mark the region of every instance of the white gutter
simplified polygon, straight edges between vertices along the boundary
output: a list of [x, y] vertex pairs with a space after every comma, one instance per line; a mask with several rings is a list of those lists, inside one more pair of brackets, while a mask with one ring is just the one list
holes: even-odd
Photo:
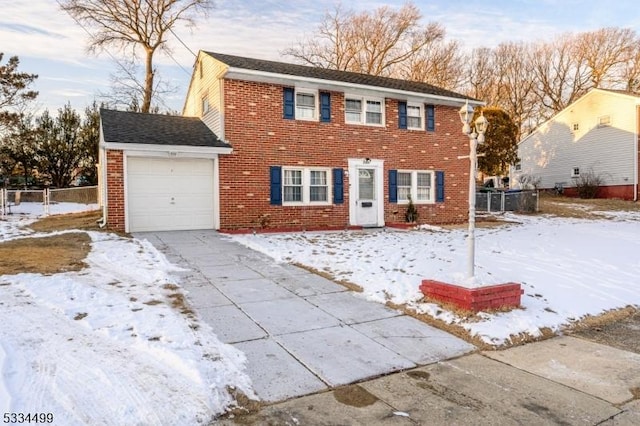
[[164, 152], [170, 154], [175, 153], [198, 154], [228, 154], [232, 153], [232, 147], [221, 147], [199, 146], [177, 145], [140, 144], [130, 143], [105, 142], [101, 145], [105, 149], [128, 151], [147, 152]]
[[[403, 97], [410, 97], [427, 98], [455, 105], [462, 105], [467, 101], [462, 98], [455, 98], [446, 96], [394, 89], [376, 86], [357, 84], [333, 80], [322, 79], [292, 75], [275, 73], [253, 70], [249, 70], [241, 68], [229, 67], [226, 73], [225, 77], [230, 78], [247, 76], [248, 77], [253, 77], [254, 82], [259, 76], [266, 80], [272, 79], [275, 80], [284, 80], [305, 82], [322, 86], [333, 86], [351, 89], [357, 89], [388, 93], [402, 96]], [[487, 103], [480, 101], [475, 101], [469, 100], [469, 104], [477, 106], [483, 106]]]

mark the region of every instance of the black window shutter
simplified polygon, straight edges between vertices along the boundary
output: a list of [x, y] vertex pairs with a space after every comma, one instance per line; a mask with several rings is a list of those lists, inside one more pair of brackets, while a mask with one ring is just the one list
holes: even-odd
[[282, 205], [282, 166], [270, 166], [270, 205]]
[[295, 98], [294, 89], [292, 88], [285, 87], [283, 91], [283, 98], [284, 106], [283, 117], [286, 119], [295, 119]]
[[444, 187], [444, 171], [436, 171], [436, 202], [444, 202], [445, 200]]
[[435, 109], [434, 105], [426, 105], [425, 107], [426, 123], [426, 130], [429, 131], [435, 131]]
[[342, 168], [334, 168], [333, 171], [333, 204], [344, 204], [344, 172]]
[[320, 92], [320, 122], [330, 122], [331, 118], [331, 108], [330, 93], [324, 92]]
[[398, 102], [398, 115], [399, 113], [398, 121], [398, 125], [400, 129], [407, 129], [407, 103], [405, 102]]
[[389, 202], [392, 203], [397, 203], [397, 170], [389, 170], [389, 180], [388, 184], [389, 192]]

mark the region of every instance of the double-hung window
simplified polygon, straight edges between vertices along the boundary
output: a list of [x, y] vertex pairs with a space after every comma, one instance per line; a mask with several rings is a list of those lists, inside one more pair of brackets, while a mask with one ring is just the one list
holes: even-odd
[[422, 105], [417, 105], [407, 104], [407, 128], [414, 130], [424, 130], [423, 122], [424, 112]]
[[317, 93], [311, 91], [307, 91], [297, 90], [295, 94], [295, 118], [303, 120], [317, 120], [318, 116], [317, 111], [318, 110], [317, 103]]
[[431, 171], [415, 171], [398, 171], [397, 176], [397, 199], [399, 203], [408, 203], [410, 198], [415, 203], [430, 203], [434, 202], [434, 173]]
[[384, 124], [384, 100], [377, 98], [367, 98], [347, 95], [345, 99], [345, 122], [349, 124], [355, 124], [376, 125], [380, 126]]
[[282, 181], [283, 201], [283, 205], [308, 204], [330, 204], [330, 169], [318, 168], [293, 168], [283, 167], [282, 171], [283, 177]]

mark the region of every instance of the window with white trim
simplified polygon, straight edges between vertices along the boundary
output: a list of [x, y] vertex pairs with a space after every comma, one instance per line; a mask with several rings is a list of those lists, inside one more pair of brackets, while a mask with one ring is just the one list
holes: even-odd
[[382, 126], [384, 123], [384, 99], [376, 98], [370, 98], [351, 96], [347, 95], [345, 98], [345, 122], [349, 124], [354, 124], [377, 125]]
[[295, 118], [302, 120], [318, 120], [317, 110], [318, 112], [318, 99], [317, 92], [296, 89], [295, 96]]
[[522, 170], [522, 166], [520, 162], [516, 163], [514, 167], [515, 171], [520, 171]]
[[297, 205], [330, 204], [330, 183], [331, 176], [330, 169], [320, 168], [303, 168], [283, 167], [282, 171], [283, 177], [282, 181], [283, 201], [283, 205]]
[[598, 117], [598, 127], [606, 127], [611, 125], [611, 119], [610, 115], [606, 115]]
[[423, 105], [415, 104], [407, 104], [407, 128], [415, 130], [424, 130], [423, 122], [424, 112]]
[[579, 131], [579, 123], [573, 123], [572, 126], [572, 131], [575, 132]]
[[204, 115], [209, 112], [210, 108], [209, 100], [208, 99], [208, 95], [206, 95], [202, 97], [201, 101], [201, 105], [202, 115]]
[[579, 177], [580, 175], [580, 168], [578, 167], [573, 167], [571, 173], [571, 177]]
[[434, 202], [435, 193], [434, 192], [435, 186], [434, 182], [435, 176], [434, 172], [430, 171], [416, 170], [411, 171], [407, 170], [397, 172], [397, 197], [398, 203], [408, 203], [410, 198], [415, 204], [422, 204]]

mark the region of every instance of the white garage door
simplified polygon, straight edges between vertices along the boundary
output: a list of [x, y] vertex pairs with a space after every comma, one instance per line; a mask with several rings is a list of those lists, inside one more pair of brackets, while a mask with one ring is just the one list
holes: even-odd
[[129, 232], [144, 231], [210, 229], [214, 227], [213, 159], [178, 159], [127, 157], [127, 200]]

